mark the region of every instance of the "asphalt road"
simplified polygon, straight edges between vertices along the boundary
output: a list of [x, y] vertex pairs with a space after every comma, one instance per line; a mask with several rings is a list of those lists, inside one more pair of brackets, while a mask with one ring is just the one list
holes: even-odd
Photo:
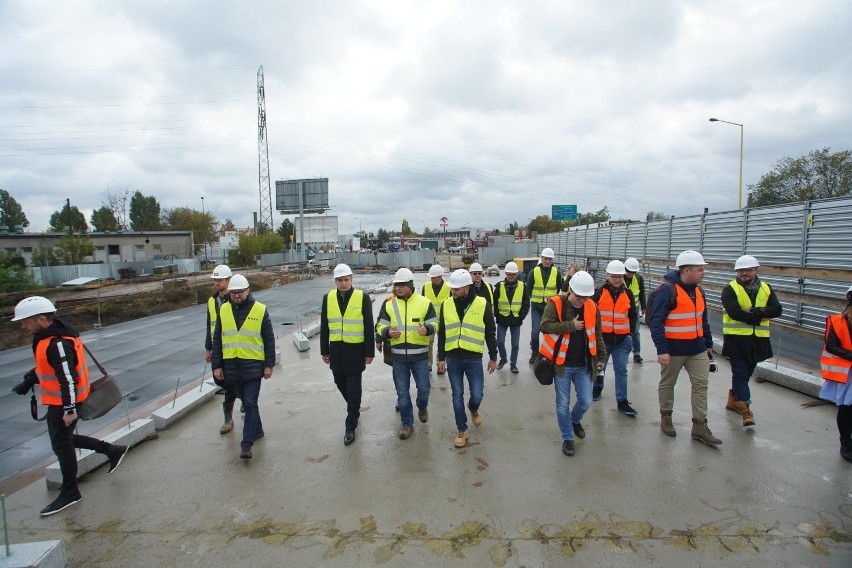
[[[130, 413], [175, 390], [179, 380], [184, 385], [200, 377], [204, 370], [204, 336], [206, 306], [200, 305], [83, 333], [84, 340], [105, 368], [116, 377], [127, 396], [127, 409]], [[34, 421], [30, 416], [29, 397], [13, 394], [11, 389], [33, 365], [32, 349], [28, 346], [0, 352], [0, 482], [31, 467], [52, 455], [45, 422]], [[254, 297], [267, 305], [277, 336], [288, 332], [298, 325], [300, 315], [320, 307], [322, 295], [333, 287], [332, 278], [328, 276], [300, 281], [256, 293]], [[78, 423], [78, 434], [92, 434], [118, 420], [126, 419], [126, 411], [119, 406], [100, 419]], [[97, 369], [90, 363], [91, 373], [99, 377]], [[45, 407], [39, 406], [40, 414], [45, 414]]]

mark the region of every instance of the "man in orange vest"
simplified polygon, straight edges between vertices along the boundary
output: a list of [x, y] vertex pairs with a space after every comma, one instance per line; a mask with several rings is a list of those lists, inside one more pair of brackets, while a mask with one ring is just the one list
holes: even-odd
[[818, 397], [834, 402], [837, 407], [837, 424], [840, 437], [840, 454], [844, 460], [852, 462], [852, 285], [846, 291], [847, 305], [842, 313], [830, 315], [826, 319], [825, 344], [820, 363], [824, 383]]
[[85, 403], [90, 387], [82, 340], [76, 330], [53, 316], [57, 309], [47, 298], [33, 295], [16, 304], [13, 321], [20, 321], [22, 329], [33, 335], [33, 347], [36, 367], [26, 374], [23, 382], [13, 387], [13, 391], [22, 396], [38, 383], [41, 394], [41, 402], [48, 406], [47, 417], [48, 432], [53, 450], [58, 459], [63, 480], [59, 496], [40, 512], [41, 516], [50, 516], [78, 502], [82, 499], [77, 483], [77, 463], [75, 448], [89, 449], [106, 455], [109, 459], [109, 473], [113, 472], [121, 462], [128, 450], [128, 446], [116, 445], [90, 437], [75, 434], [78, 406]]
[[[612, 357], [615, 376], [615, 385], [617, 410], [623, 414], [632, 417], [638, 414], [631, 406], [628, 400], [627, 361], [633, 347], [632, 336], [638, 323], [635, 307], [635, 299], [631, 291], [624, 285], [625, 265], [619, 260], [611, 260], [606, 267], [607, 279], [595, 292], [593, 299], [597, 304], [600, 312], [603, 336], [607, 354], [607, 360]], [[593, 389], [593, 400], [600, 400], [603, 387], [603, 373], [596, 377]]]
[[[585, 439], [585, 431], [581, 423], [582, 418], [591, 405], [592, 374], [602, 371], [607, 356], [602, 337], [600, 313], [591, 298], [594, 293], [594, 281], [590, 274], [580, 270], [570, 280], [570, 290], [566, 296], [558, 295], [549, 298], [543, 312], [540, 327], [542, 335], [539, 356], [552, 360], [555, 367], [554, 383], [556, 396], [556, 409], [557, 421], [563, 441], [562, 452], [567, 456], [575, 455], [574, 436]], [[570, 389], [573, 382], [576, 398], [575, 406], [570, 410]]]
[[657, 360], [662, 367], [658, 390], [661, 416], [661, 428], [664, 434], [674, 437], [676, 433], [672, 420], [674, 389], [681, 367], [686, 369], [691, 380], [692, 429], [691, 438], [716, 447], [723, 442], [714, 436], [707, 425], [707, 392], [709, 380], [709, 360], [712, 356], [712, 337], [708, 321], [704, 292], [698, 285], [703, 279], [705, 261], [700, 253], [689, 250], [679, 254], [676, 260], [676, 268], [664, 276], [665, 283], [655, 294], [650, 306], [649, 325], [657, 353]]

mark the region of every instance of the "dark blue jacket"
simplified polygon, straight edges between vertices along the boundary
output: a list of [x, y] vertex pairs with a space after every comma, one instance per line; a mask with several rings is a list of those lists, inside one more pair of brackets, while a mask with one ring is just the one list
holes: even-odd
[[[263, 368], [275, 366], [275, 336], [267, 308], [264, 314], [261, 326], [261, 335], [263, 340], [265, 357], [264, 361], [237, 358], [223, 360], [221, 334], [221, 317], [217, 320], [213, 336], [211, 360], [212, 369], [222, 368], [226, 384], [263, 378]], [[255, 302], [253, 297], [250, 293], [245, 301], [239, 304], [231, 302], [234, 317], [237, 328], [241, 327]]]
[[[704, 336], [689, 340], [682, 340], [666, 339], [665, 334], [665, 320], [669, 313], [672, 302], [672, 296], [676, 294], [676, 289], [672, 286], [663, 288], [654, 298], [653, 305], [649, 306], [650, 312], [649, 319], [652, 338], [657, 350], [657, 355], [666, 354], [674, 356], [689, 356], [701, 353], [712, 347], [712, 337], [708, 320], [705, 294], [705, 307], [702, 318]], [[663, 277], [666, 281], [683, 288], [691, 298], [695, 300], [697, 285], [682, 283], [678, 270], [672, 270]]]

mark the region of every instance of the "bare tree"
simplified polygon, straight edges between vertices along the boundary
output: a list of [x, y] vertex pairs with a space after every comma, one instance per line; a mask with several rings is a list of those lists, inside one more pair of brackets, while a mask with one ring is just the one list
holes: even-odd
[[102, 205], [111, 211], [118, 223], [118, 229], [127, 230], [128, 226], [128, 204], [131, 193], [129, 186], [119, 189], [107, 188], [106, 198], [102, 201]]

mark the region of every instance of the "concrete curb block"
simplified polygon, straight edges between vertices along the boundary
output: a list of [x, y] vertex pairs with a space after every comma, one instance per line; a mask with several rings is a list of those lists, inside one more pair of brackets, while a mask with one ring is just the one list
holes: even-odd
[[10, 556], [6, 557], [5, 552], [0, 556], [0, 568], [63, 568], [68, 565], [62, 542], [58, 540], [43, 541], [15, 544], [10, 544]]
[[758, 379], [764, 380], [792, 389], [815, 398], [819, 398], [819, 393], [821, 389], [823, 380], [803, 372], [779, 366], [776, 368], [774, 363], [766, 362], [760, 362], [755, 370], [754, 377]]
[[[103, 441], [132, 447], [155, 433], [154, 421], [150, 419], [139, 419], [130, 424], [115, 431], [105, 437]], [[98, 453], [91, 450], [82, 450], [77, 454], [78, 470], [77, 474], [79, 478], [95, 469], [107, 461], [107, 457], [103, 454]], [[45, 468], [45, 479], [48, 489], [57, 489], [61, 487], [62, 477], [58, 461]]]
[[218, 389], [215, 385], [211, 386], [206, 382], [199, 388], [194, 388], [178, 398], [172, 403], [167, 404], [151, 414], [151, 418], [154, 423], [155, 430], [160, 431], [165, 429], [185, 416], [190, 412], [213, 398]]

